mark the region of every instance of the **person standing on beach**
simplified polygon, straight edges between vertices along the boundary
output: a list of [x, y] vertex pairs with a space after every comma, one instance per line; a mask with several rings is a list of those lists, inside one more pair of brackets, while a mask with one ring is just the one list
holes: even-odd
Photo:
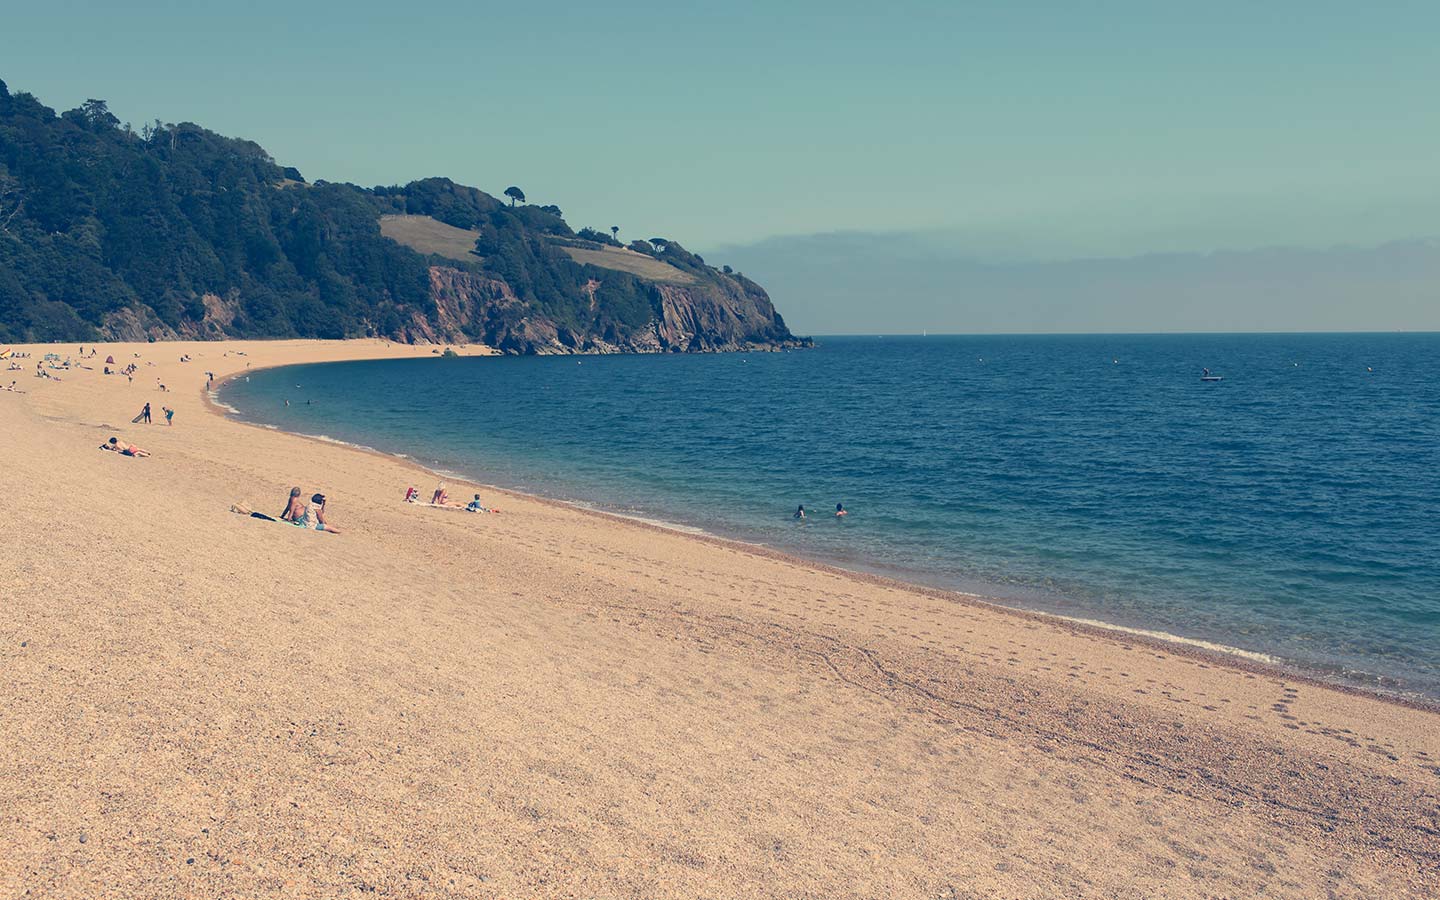
[[172, 408], [161, 406], [165, 416], [167, 426], [173, 426], [173, 418], [174, 412]]
[[140, 414], [141, 421], [146, 424], [152, 424], [151, 407], [150, 402], [146, 402]]

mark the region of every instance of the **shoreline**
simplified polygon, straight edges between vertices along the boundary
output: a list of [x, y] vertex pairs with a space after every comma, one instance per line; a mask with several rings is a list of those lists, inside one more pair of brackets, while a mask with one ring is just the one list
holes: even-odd
[[[1327, 677], [1319, 663], [1312, 667], [1268, 654], [1204, 639], [1021, 606], [978, 593], [950, 589], [857, 569], [767, 544], [714, 534], [698, 527], [618, 514], [580, 503], [478, 481], [462, 473], [436, 470], [405, 455], [347, 441], [292, 431], [247, 419], [243, 411], [219, 402], [218, 394], [244, 371], [224, 379], [205, 392], [205, 404], [210, 413], [248, 427], [277, 431], [300, 439], [338, 446], [401, 464], [427, 475], [507, 496], [551, 505], [607, 520], [703, 541], [731, 549], [754, 553], [788, 564], [809, 567], [888, 587], [917, 592], [952, 602], [977, 606], [1005, 614], [1033, 618], [1093, 636], [1118, 636], [1162, 650], [1256, 674], [1276, 676], [1428, 712], [1440, 713], [1440, 699], [1423, 693], [1358, 684], [1335, 677]], [[246, 370], [252, 372], [308, 365], [312, 363], [291, 363]], [[1377, 679], [1386, 677], [1372, 673], [1359, 673]]]
[[[0, 394], [0, 481], [11, 520], [0, 583], [18, 586], [0, 622], [0, 797], [11, 826], [0, 832], [0, 895], [334, 897], [370, 892], [400, 897], [1079, 897], [1432, 897], [1440, 886], [1440, 730], [1432, 707], [1206, 651], [821, 563], [771, 549], [507, 490], [503, 515], [452, 516], [401, 501], [402, 480], [432, 471], [415, 460], [243, 422], [216, 407], [203, 380], [291, 364], [424, 355], [378, 342], [282, 341], [105, 346], [99, 355], [142, 365], [135, 382], [81, 370], [54, 382], [23, 374], [25, 395]], [[268, 510], [292, 484], [327, 493], [334, 537], [232, 514], [232, 502]], [[174, 427], [127, 424], [142, 401], [176, 408]], [[139, 460], [95, 450], [112, 433], [153, 451]]]

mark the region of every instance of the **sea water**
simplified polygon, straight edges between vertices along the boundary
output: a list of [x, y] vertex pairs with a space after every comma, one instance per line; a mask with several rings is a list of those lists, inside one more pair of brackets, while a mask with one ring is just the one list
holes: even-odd
[[[223, 399], [252, 421], [370, 446], [482, 481], [763, 544], [844, 566], [983, 595], [1010, 604], [1236, 648], [1353, 682], [1440, 698], [1440, 335], [1383, 335], [853, 337], [821, 339], [812, 351], [705, 355], [419, 359], [309, 365], [257, 372], [224, 388]], [[1206, 367], [1224, 380], [1201, 382]]]

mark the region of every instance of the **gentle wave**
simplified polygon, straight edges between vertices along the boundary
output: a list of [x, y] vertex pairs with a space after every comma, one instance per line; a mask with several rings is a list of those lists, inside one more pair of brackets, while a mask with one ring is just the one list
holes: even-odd
[[1114, 632], [1133, 635], [1197, 648], [1271, 665], [1280, 665], [1289, 661], [1272, 655], [1162, 631], [1123, 626], [1098, 620], [1058, 614], [1054, 614], [1057, 619]]

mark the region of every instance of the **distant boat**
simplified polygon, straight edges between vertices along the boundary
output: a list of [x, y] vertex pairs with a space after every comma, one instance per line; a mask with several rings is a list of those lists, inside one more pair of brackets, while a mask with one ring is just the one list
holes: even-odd
[[1213, 375], [1208, 368], [1202, 369], [1201, 382], [1219, 382], [1223, 380], [1223, 376]]

